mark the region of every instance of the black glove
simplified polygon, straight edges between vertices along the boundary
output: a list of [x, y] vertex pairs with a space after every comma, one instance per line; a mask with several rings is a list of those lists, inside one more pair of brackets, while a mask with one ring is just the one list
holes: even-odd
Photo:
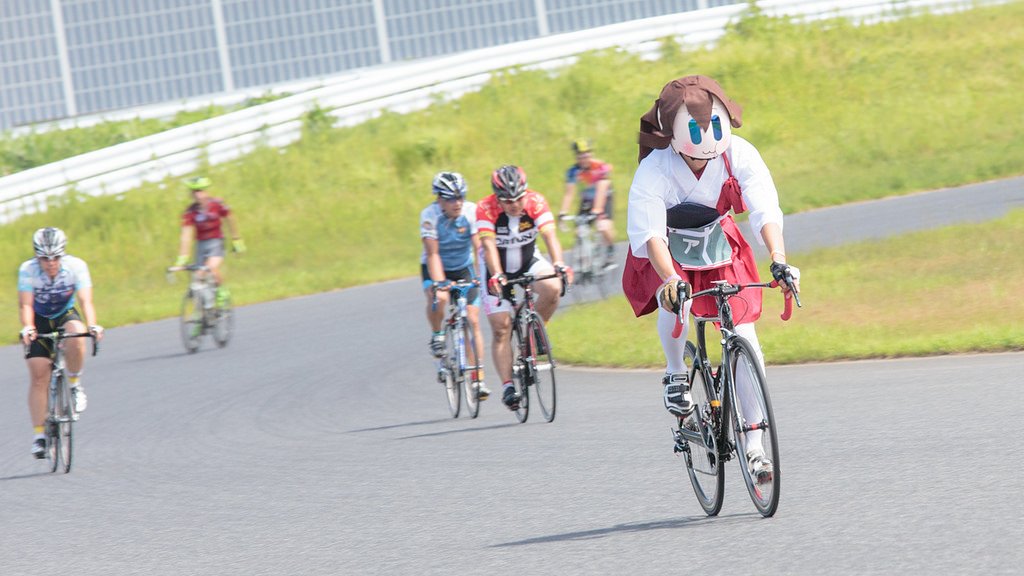
[[773, 261], [770, 267], [771, 274], [775, 280], [781, 283], [788, 283], [788, 277], [790, 274], [790, 268], [787, 264]]

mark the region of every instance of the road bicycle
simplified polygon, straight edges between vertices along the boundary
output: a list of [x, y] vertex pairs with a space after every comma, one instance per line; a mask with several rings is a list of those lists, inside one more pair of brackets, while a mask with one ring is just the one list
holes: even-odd
[[[515, 412], [519, 423], [527, 422], [531, 405], [531, 390], [543, 417], [548, 422], [553, 421], [556, 411], [556, 397], [555, 362], [543, 320], [535, 307], [535, 298], [532, 287], [534, 282], [554, 278], [562, 278], [561, 296], [565, 296], [567, 281], [564, 271], [549, 275], [539, 276], [528, 274], [506, 281], [513, 310], [512, 329], [513, 382], [520, 406]], [[513, 286], [520, 286], [522, 290], [521, 299], [516, 297]]]
[[210, 334], [218, 347], [225, 347], [231, 338], [233, 327], [233, 311], [229, 296], [219, 303], [216, 294], [217, 286], [209, 268], [203, 265], [190, 264], [182, 266], [172, 266], [167, 268], [168, 278], [175, 272], [184, 271], [190, 272], [190, 283], [182, 299], [181, 316], [181, 334], [184, 346], [188, 353], [195, 353], [199, 348], [202, 336]]
[[468, 305], [467, 294], [472, 288], [480, 286], [478, 280], [460, 280], [456, 282], [436, 283], [432, 286], [433, 306], [437, 305], [436, 291], [443, 289], [451, 290], [452, 297], [449, 301], [444, 322], [445, 342], [445, 356], [439, 360], [437, 377], [439, 382], [445, 385], [446, 395], [452, 417], [457, 419], [461, 410], [461, 398], [464, 393], [467, 412], [472, 419], [479, 415], [479, 392], [480, 382], [479, 375], [483, 367], [477, 352], [475, 333], [468, 319]]
[[615, 265], [607, 261], [607, 250], [594, 224], [599, 215], [588, 213], [584, 214], [560, 216], [562, 221], [573, 223], [575, 227], [574, 246], [570, 252], [571, 256], [570, 263], [574, 271], [574, 284], [571, 291], [576, 302], [583, 300], [585, 289], [590, 286], [595, 287], [601, 299], [608, 297], [611, 291]]
[[67, 333], [61, 328], [53, 332], [37, 334], [36, 338], [48, 339], [53, 343], [51, 359], [51, 374], [48, 392], [48, 409], [45, 425], [46, 446], [45, 453], [50, 465], [50, 471], [55, 473], [59, 467], [66, 473], [70, 472], [73, 456], [73, 423], [78, 420], [78, 414], [75, 409], [70, 385], [66, 376], [63, 341], [71, 338], [88, 337], [92, 339], [92, 356], [96, 355], [98, 346], [95, 335], [89, 332], [81, 333]]
[[[747, 340], [736, 333], [730, 299], [745, 289], [778, 288], [778, 282], [733, 285], [725, 281], [716, 281], [714, 287], [691, 294], [689, 298], [712, 297], [717, 302], [717, 317], [695, 317], [697, 343], [686, 341], [684, 359], [689, 367], [690, 389], [694, 405], [693, 411], [678, 421], [678, 428], [673, 430], [674, 452], [684, 456], [687, 472], [698, 501], [708, 516], [715, 516], [720, 512], [724, 499], [724, 463], [736, 456], [748, 492], [758, 512], [766, 518], [774, 515], [779, 504], [781, 475], [777, 430], [765, 376], [758, 354]], [[709, 360], [705, 331], [707, 323], [718, 323], [721, 334], [721, 361], [715, 368]], [[751, 470], [747, 455], [760, 451], [769, 464]], [[799, 295], [794, 291], [786, 299], [782, 320], [789, 320], [793, 299], [800, 306]], [[678, 337], [684, 321], [682, 306], [673, 336]], [[790, 276], [786, 284], [796, 286]]]

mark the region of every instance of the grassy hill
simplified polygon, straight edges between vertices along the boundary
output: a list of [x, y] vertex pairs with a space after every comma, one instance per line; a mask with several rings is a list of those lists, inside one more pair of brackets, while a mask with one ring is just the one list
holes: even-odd
[[[744, 107], [744, 126], [736, 132], [756, 144], [772, 170], [787, 212], [1024, 173], [1024, 117], [1019, 106], [1024, 79], [1024, 2], [942, 16], [926, 16], [858, 28], [842, 20], [805, 25], [753, 15], [736, 24], [714, 50], [685, 49], [666, 41], [660, 61], [644, 61], [624, 52], [606, 51], [583, 56], [576, 65], [556, 72], [511, 70], [498, 74], [481, 91], [407, 115], [387, 114], [355, 127], [331, 130], [312, 120], [301, 142], [284, 150], [261, 149], [239, 161], [209, 168], [214, 194], [225, 198], [237, 213], [250, 253], [227, 264], [235, 300], [243, 304], [417, 274], [420, 248], [417, 227], [418, 212], [432, 200], [428, 186], [435, 171], [454, 168], [467, 175], [472, 200], [488, 194], [488, 173], [504, 162], [523, 165], [533, 187], [559, 202], [564, 171], [573, 159], [568, 142], [581, 135], [594, 139], [600, 157], [615, 164], [620, 238], [625, 219], [625, 197], [636, 162], [637, 121], [669, 79], [698, 72], [718, 79], [731, 97]], [[92, 268], [101, 323], [110, 326], [175, 315], [182, 285], [168, 286], [162, 271], [176, 256], [179, 214], [189, 198], [178, 182], [166, 182], [114, 197], [80, 199], [71, 194], [44, 214], [30, 216], [0, 228], [0, 266], [13, 272], [21, 261], [31, 257], [30, 235], [39, 226], [57, 225], [69, 232], [69, 252], [86, 259]], [[0, 330], [13, 335], [17, 330], [14, 282], [0, 300], [11, 313], [0, 320]]]

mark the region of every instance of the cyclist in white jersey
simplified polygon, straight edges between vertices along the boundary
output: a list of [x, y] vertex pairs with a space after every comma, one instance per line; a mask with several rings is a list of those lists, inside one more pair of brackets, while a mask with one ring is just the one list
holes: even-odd
[[[62, 327], [66, 332], [79, 333], [87, 330], [102, 340], [103, 328], [97, 324], [92, 297], [92, 283], [86, 263], [81, 259], [65, 254], [66, 236], [62, 230], [50, 227], [37, 230], [32, 238], [36, 257], [22, 263], [19, 269], [18, 282], [20, 318], [23, 327], [20, 332], [21, 340], [29, 349], [26, 359], [30, 375], [29, 408], [34, 431], [32, 455], [40, 459], [45, 457], [45, 443], [44, 426], [47, 410], [48, 387], [51, 374], [52, 341], [37, 339], [36, 334], [52, 332]], [[64, 342], [68, 381], [71, 387], [76, 412], [83, 412], [88, 404], [80, 378], [86, 354], [86, 344], [83, 339], [71, 339]], [[84, 324], [75, 304], [80, 302]]]
[[[438, 199], [423, 210], [420, 217], [420, 234], [424, 248], [421, 258], [421, 275], [427, 300], [427, 318], [433, 332], [430, 345], [434, 357], [443, 357], [445, 353], [444, 331], [442, 324], [450, 297], [446, 285], [448, 281], [475, 280], [474, 256], [480, 249], [476, 220], [476, 204], [465, 199], [468, 189], [464, 178], [460, 173], [444, 171], [437, 174], [432, 182], [432, 190]], [[482, 367], [483, 349], [483, 338], [479, 323], [480, 289], [476, 286], [467, 292], [467, 314], [470, 325], [475, 335], [475, 356]], [[478, 396], [481, 400], [488, 398], [491, 391], [484, 384], [483, 367], [473, 379], [479, 383]]]

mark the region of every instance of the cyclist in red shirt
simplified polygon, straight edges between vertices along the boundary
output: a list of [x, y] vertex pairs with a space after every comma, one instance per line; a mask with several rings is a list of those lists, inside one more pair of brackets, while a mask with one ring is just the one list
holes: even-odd
[[[539, 276], [565, 271], [568, 282], [572, 282], [572, 270], [564, 264], [561, 246], [556, 235], [554, 218], [544, 197], [537, 192], [528, 189], [525, 172], [519, 166], [505, 165], [493, 171], [491, 181], [494, 193], [477, 204], [477, 228], [482, 245], [489, 293], [482, 298], [483, 307], [492, 329], [492, 349], [495, 366], [503, 383], [502, 400], [510, 410], [518, 410], [519, 400], [512, 383], [511, 314], [507, 281], [528, 273]], [[562, 287], [558, 277], [535, 282], [536, 307], [544, 322], [548, 321], [557, 308]], [[552, 261], [548, 262], [535, 248], [537, 236], [543, 237]]]
[[597, 217], [593, 224], [601, 235], [607, 253], [603, 265], [607, 269], [615, 266], [614, 257], [613, 191], [611, 177], [612, 165], [593, 157], [593, 147], [587, 139], [578, 139], [572, 143], [572, 148], [576, 155], [576, 162], [567, 170], [565, 190], [559, 215], [559, 220], [565, 220], [571, 210], [579, 187], [580, 196], [577, 214], [581, 216], [589, 214]]
[[232, 250], [237, 253], [244, 253], [246, 247], [240, 235], [237, 224], [228, 206], [221, 199], [210, 196], [206, 191], [212, 183], [208, 177], [195, 177], [184, 182], [192, 192], [193, 202], [183, 213], [179, 253], [175, 266], [182, 266], [188, 262], [191, 245], [195, 240], [195, 262], [207, 266], [211, 270], [217, 285], [217, 305], [223, 305], [231, 295], [224, 283], [224, 277], [220, 267], [223, 262], [225, 251], [222, 221], [227, 221], [232, 236]]

